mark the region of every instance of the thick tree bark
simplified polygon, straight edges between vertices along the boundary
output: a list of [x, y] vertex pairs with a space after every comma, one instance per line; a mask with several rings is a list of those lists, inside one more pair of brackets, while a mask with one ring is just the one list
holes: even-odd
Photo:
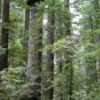
[[[35, 25], [35, 18], [36, 20], [35, 15], [37, 12], [37, 7], [33, 7], [30, 11], [30, 17], [31, 15], [30, 22], [31, 22], [30, 29], [32, 32], [32, 34], [30, 34], [29, 39], [29, 47], [28, 62], [28, 71], [27, 76], [28, 74], [27, 79], [27, 81], [30, 87], [32, 85], [34, 93], [35, 92], [37, 92], [37, 96], [38, 100], [40, 100], [41, 96], [41, 67], [42, 63], [41, 65], [42, 61], [42, 52], [38, 50], [42, 47], [42, 32], [41, 30], [43, 29], [39, 29], [37, 33], [37, 31], [35, 31], [36, 26]], [[40, 23], [42, 26], [41, 22]]]
[[[52, 53], [52, 50], [48, 50], [47, 53], [47, 75], [48, 73], [47, 78], [46, 87], [45, 96], [45, 100], [53, 100], [54, 90], [53, 86], [54, 72], [54, 53]], [[48, 14], [48, 28], [47, 39], [47, 43], [48, 47], [49, 45], [53, 45], [54, 43], [54, 31], [55, 19], [55, 15], [53, 10], [51, 10]], [[52, 0], [49, 6], [50, 7], [54, 6], [55, 0]]]
[[3, 24], [6, 24], [2, 26], [1, 38], [1, 42], [0, 42], [2, 47], [5, 49], [5, 54], [0, 56], [0, 70], [3, 70], [4, 68], [8, 68], [8, 43], [9, 31], [8, 27], [9, 19], [9, 6], [10, 0], [4, 0], [3, 5], [3, 9], [2, 20]]

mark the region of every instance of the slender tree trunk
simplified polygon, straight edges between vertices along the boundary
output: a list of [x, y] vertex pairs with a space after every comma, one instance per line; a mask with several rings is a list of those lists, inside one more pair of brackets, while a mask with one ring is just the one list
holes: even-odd
[[[53, 100], [54, 90], [53, 86], [54, 72], [54, 53], [52, 53], [52, 50], [48, 50], [47, 53], [47, 75], [48, 73], [47, 78], [46, 88], [45, 95], [45, 100]], [[48, 26], [47, 41], [48, 46], [49, 45], [53, 45], [54, 43], [54, 29], [55, 19], [55, 15], [53, 10], [51, 10], [48, 14]], [[50, 5], [48, 6], [50, 7], [54, 6], [55, 0], [52, 0]]]
[[[94, 0], [94, 4], [95, 14], [95, 30], [98, 29], [100, 29], [100, 21], [99, 18], [100, 20], [99, 15], [100, 15], [99, 12], [100, 11], [99, 0]], [[96, 59], [98, 60], [95, 62], [97, 62], [97, 66], [96, 67], [98, 70], [99, 73], [100, 71], [100, 59]], [[97, 34], [96, 37], [96, 42], [99, 43], [100, 43], [100, 34]], [[97, 81], [99, 81], [100, 83], [100, 73], [97, 75]]]
[[[0, 23], [2, 20], [2, 0], [0, 0]], [[0, 40], [1, 40], [1, 25], [0, 27]], [[1, 45], [1, 41], [0, 41], [0, 45]]]
[[26, 52], [26, 55], [24, 57], [25, 62], [27, 62], [28, 55], [28, 51], [27, 53], [28, 49], [28, 45], [29, 37], [28, 32], [29, 34], [29, 28], [30, 16], [30, 9], [28, 7], [25, 12], [25, 35], [23, 44]]
[[10, 0], [4, 0], [3, 5], [3, 9], [2, 20], [3, 24], [6, 24], [2, 26], [1, 38], [1, 42], [0, 42], [2, 47], [5, 49], [5, 54], [0, 56], [0, 70], [3, 70], [4, 68], [8, 68], [8, 43], [9, 31], [8, 27], [9, 19], [9, 6]]
[[[63, 74], [63, 64], [62, 57], [59, 63], [59, 73], [57, 74]], [[59, 88], [60, 88], [60, 93], [58, 94], [61, 94], [57, 97], [61, 99], [58, 100], [63, 100], [63, 85], [62, 87], [63, 84], [63, 82], [62, 84]], [[62, 83], [63, 81], [61, 81]], [[62, 91], [61, 92], [61, 90], [62, 90]]]
[[2, 9], [2, 0], [0, 0], [0, 19], [1, 21]]
[[[72, 96], [73, 95], [73, 69], [72, 58], [70, 64], [71, 62], [71, 64], [70, 68], [71, 66], [70, 71], [70, 84], [69, 95]], [[70, 97], [70, 100], [74, 100], [72, 99], [74, 98]]]
[[[72, 89], [73, 85], [73, 66], [72, 61], [73, 63], [72, 58], [73, 53], [70, 49], [70, 52], [69, 49], [70, 45], [72, 49], [73, 47], [73, 45], [71, 44], [67, 44], [69, 47], [65, 49], [65, 54], [64, 54], [66, 61], [65, 59], [65, 63], [64, 67], [65, 65], [64, 69], [64, 73], [66, 77], [66, 81], [65, 86], [66, 89], [64, 91], [64, 100], [66, 100], [66, 96], [69, 95], [70, 97], [69, 96], [68, 100], [72, 100], [72, 95], [73, 87]], [[68, 41], [71, 41], [71, 29], [70, 31], [71, 25], [71, 16], [69, 15], [70, 13], [70, 8], [69, 4], [70, 6], [70, 1], [68, 0], [63, 1], [65, 2], [65, 10], [69, 11], [68, 12], [68, 16], [66, 16], [66, 20], [65, 25], [66, 27], [65, 32], [65, 36], [66, 36], [70, 37], [70, 40]]]
[[25, 43], [24, 44], [25, 48], [28, 48], [28, 42], [27, 42], [29, 39], [27, 32], [29, 31], [29, 27], [30, 17], [30, 9], [28, 7], [25, 12]]

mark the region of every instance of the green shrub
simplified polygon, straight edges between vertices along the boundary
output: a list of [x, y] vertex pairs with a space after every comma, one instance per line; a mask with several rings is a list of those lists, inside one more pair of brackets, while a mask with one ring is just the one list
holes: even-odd
[[16, 67], [18, 68], [9, 68], [8, 71], [6, 69], [0, 72], [0, 100], [19, 100], [19, 96], [23, 88], [22, 88], [25, 83], [25, 79], [21, 74], [22, 68], [20, 67]]

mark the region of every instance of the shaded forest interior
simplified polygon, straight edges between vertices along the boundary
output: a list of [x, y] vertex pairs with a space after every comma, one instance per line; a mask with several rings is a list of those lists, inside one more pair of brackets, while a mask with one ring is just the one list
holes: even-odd
[[100, 0], [0, 0], [0, 100], [100, 100]]

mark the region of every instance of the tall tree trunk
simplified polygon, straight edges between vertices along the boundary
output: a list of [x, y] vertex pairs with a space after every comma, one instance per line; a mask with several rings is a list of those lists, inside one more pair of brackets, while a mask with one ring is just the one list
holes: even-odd
[[28, 54], [27, 52], [28, 50], [28, 44], [29, 38], [28, 34], [29, 32], [29, 28], [30, 16], [30, 9], [28, 7], [25, 12], [25, 32], [24, 43], [23, 43], [26, 53], [25, 57], [24, 55], [24, 59], [27, 63]]
[[[0, 0], [0, 23], [2, 20], [2, 0]], [[1, 40], [1, 25], [0, 27], [0, 38]], [[1, 41], [0, 40], [0, 45], [1, 45]]]
[[[53, 100], [54, 89], [53, 86], [54, 72], [54, 53], [52, 53], [52, 50], [48, 50], [47, 53], [47, 75], [48, 73], [47, 78], [46, 88], [45, 95], [45, 100]], [[47, 39], [47, 43], [48, 47], [49, 45], [53, 45], [54, 43], [54, 32], [55, 18], [54, 10], [51, 10], [48, 14], [48, 28]], [[52, 0], [49, 6], [49, 8], [54, 6], [55, 0]]]
[[[65, 59], [64, 72], [65, 77], [66, 75], [66, 79], [65, 86], [66, 90], [64, 90], [64, 100], [66, 100], [66, 96], [69, 95], [70, 97], [69, 96], [68, 100], [72, 100], [72, 92], [73, 82], [72, 84], [73, 80], [73, 71], [72, 56], [73, 52], [70, 50], [69, 52], [69, 48], [73, 48], [73, 45], [71, 44], [65, 44], [68, 45], [68, 48], [65, 49], [65, 54], [64, 54], [66, 61]], [[71, 43], [71, 37], [72, 39], [71, 34], [71, 29], [70, 31], [71, 25], [71, 16], [69, 15], [70, 13], [70, 1], [68, 0], [63, 1], [65, 2], [65, 9], [68, 13], [68, 17], [66, 14], [66, 18], [65, 27], [66, 27], [65, 32], [65, 36], [68, 36], [70, 39], [69, 40]]]
[[[99, 10], [100, 12], [99, 0], [94, 0], [94, 4], [95, 16], [95, 30], [100, 29], [100, 21], [99, 14], [100, 16]], [[97, 61], [97, 66], [96, 67], [98, 70], [99, 74], [97, 75], [98, 79], [96, 80], [100, 82], [100, 58], [98, 56], [99, 59], [97, 59], [96, 63]], [[100, 34], [97, 34], [96, 37], [96, 42], [99, 43], [100, 43]]]
[[9, 6], [10, 0], [4, 0], [3, 5], [3, 9], [2, 20], [3, 24], [6, 24], [2, 26], [1, 38], [1, 42], [0, 42], [2, 47], [5, 49], [5, 54], [0, 56], [0, 70], [3, 70], [4, 68], [8, 68], [8, 43], [9, 31], [8, 27], [9, 19]]
[[28, 42], [27, 42], [29, 39], [27, 32], [29, 31], [29, 27], [30, 17], [30, 9], [28, 7], [25, 12], [25, 37], [24, 41], [25, 39], [24, 47], [27, 48], [28, 48]]
[[[30, 9], [30, 14], [31, 18], [30, 19], [31, 23], [30, 28], [32, 32], [32, 34], [30, 34], [29, 39], [29, 47], [28, 62], [28, 71], [27, 76], [28, 74], [27, 79], [27, 81], [30, 87], [32, 86], [34, 92], [38, 94], [36, 96], [37, 100], [40, 100], [41, 96], [41, 70], [42, 56], [42, 52], [38, 50], [42, 47], [42, 32], [41, 30], [43, 29], [39, 29], [38, 32], [34, 29], [36, 29], [35, 22], [36, 18], [35, 15], [37, 12], [37, 7], [32, 7], [34, 8]], [[39, 23], [42, 25], [41, 23], [42, 21]], [[32, 99], [34, 100], [34, 98]]]
[[0, 0], [0, 19], [1, 21], [2, 9], [2, 0]]

